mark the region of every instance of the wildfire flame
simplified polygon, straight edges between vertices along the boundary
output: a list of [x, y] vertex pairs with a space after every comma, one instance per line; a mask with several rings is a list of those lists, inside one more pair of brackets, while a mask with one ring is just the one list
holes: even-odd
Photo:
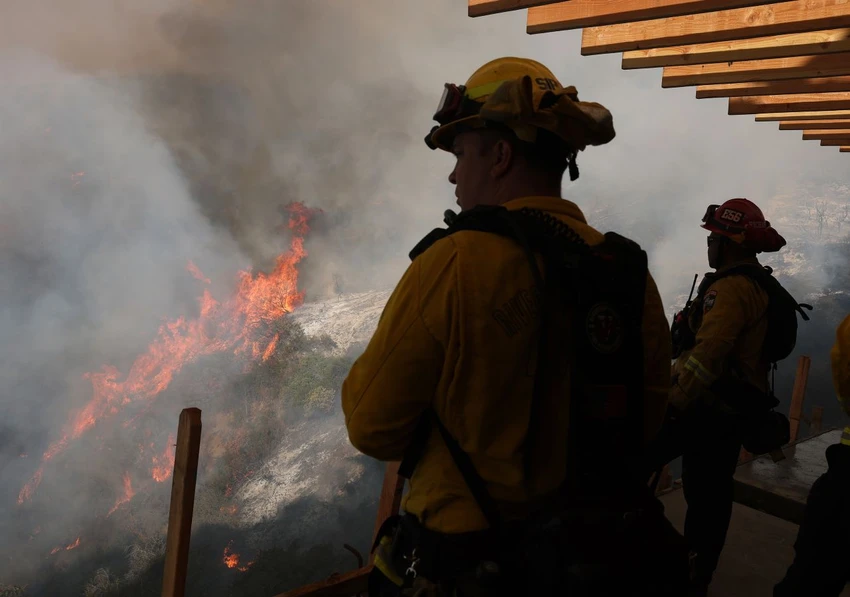
[[252, 561], [247, 563], [239, 567], [240, 555], [232, 551], [231, 548], [233, 542], [231, 540], [224, 549], [222, 561], [227, 567], [232, 569], [235, 568], [240, 571], [245, 572], [255, 563]]
[[152, 461], [153, 461], [152, 476], [156, 482], [161, 483], [167, 480], [170, 476], [174, 466], [175, 454], [174, 447], [175, 439], [174, 435], [170, 434], [167, 445], [164, 452], [160, 455], [154, 455]]
[[198, 267], [190, 260], [187, 265], [186, 269], [192, 276], [206, 284], [210, 284], [211, 282], [209, 278], [205, 277]]
[[129, 474], [125, 472], [123, 479], [123, 493], [117, 500], [115, 504], [109, 512], [108, 511], [107, 517], [113, 513], [122, 505], [130, 501], [135, 494], [134, 490], [133, 490]]
[[237, 513], [238, 509], [237, 505], [233, 504], [228, 505], [220, 507], [220, 512], [227, 514], [231, 516], [235, 515]]
[[64, 550], [68, 551], [72, 550], [76, 548], [80, 545], [80, 538], [78, 537], [74, 542], [64, 547], [56, 547], [51, 550], [50, 554], [53, 555], [64, 549]]
[[[231, 298], [223, 302], [216, 301], [207, 288], [200, 299], [200, 315], [195, 319], [179, 318], [164, 323], [145, 353], [139, 356], [125, 376], [113, 366], [104, 366], [101, 371], [88, 373], [84, 377], [92, 383], [93, 396], [89, 403], [71, 418], [62, 437], [50, 445], [43, 455], [40, 466], [19, 493], [18, 505], [30, 499], [43, 478], [44, 464], [66, 449], [71, 441], [77, 439], [100, 421], [116, 414], [131, 403], [149, 406], [151, 401], [169, 386], [176, 374], [187, 364], [203, 356], [228, 351], [256, 360], [271, 358], [279, 340], [278, 334], [269, 338], [266, 329], [268, 324], [292, 311], [303, 303], [304, 293], [297, 290], [298, 273], [297, 266], [306, 255], [303, 238], [309, 231], [309, 220], [319, 210], [311, 210], [298, 202], [285, 206], [289, 216], [287, 227], [294, 233], [289, 250], [278, 257], [271, 273], [239, 271], [237, 289]], [[205, 283], [210, 282], [192, 262], [186, 268]], [[125, 493], [133, 490], [125, 482]]]

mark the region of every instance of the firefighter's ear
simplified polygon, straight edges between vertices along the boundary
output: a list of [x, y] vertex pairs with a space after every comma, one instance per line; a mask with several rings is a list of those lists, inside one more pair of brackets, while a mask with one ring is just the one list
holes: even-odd
[[506, 175], [509, 171], [515, 158], [514, 149], [510, 142], [504, 139], [499, 139], [494, 145], [492, 150], [493, 160], [491, 168], [491, 176], [495, 179], [499, 179]]

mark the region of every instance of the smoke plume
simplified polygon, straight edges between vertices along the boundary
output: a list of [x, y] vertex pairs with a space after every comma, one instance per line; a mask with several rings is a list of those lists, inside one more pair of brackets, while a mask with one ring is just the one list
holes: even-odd
[[[0, 532], [5, 536], [0, 567], [26, 579], [43, 564], [39, 559], [14, 560], [20, 546], [48, 534], [45, 544], [69, 547], [81, 526], [100, 520], [86, 510], [93, 501], [110, 505], [125, 487], [121, 477], [135, 444], [116, 433], [115, 451], [91, 450], [70, 460], [45, 483], [39, 508], [23, 515], [16, 504], [21, 486], [33, 475], [43, 452], [60, 436], [68, 418], [91, 398], [92, 386], [83, 376], [108, 364], [125, 373], [154, 337], [163, 320], [197, 316], [204, 288], [220, 298], [234, 292], [237, 271], [268, 272], [289, 245], [284, 206], [296, 201], [318, 209], [298, 281], [308, 301], [333, 294], [390, 288], [408, 266], [407, 251], [455, 205], [450, 183], [452, 156], [428, 150], [423, 141], [445, 81], [462, 83], [478, 66], [499, 55], [527, 56], [545, 62], [564, 83], [577, 86], [581, 100], [601, 102], [613, 112], [617, 137], [608, 146], [589, 148], [579, 156], [580, 180], [565, 185], [564, 196], [578, 203], [594, 226], [631, 236], [646, 249], [668, 312], [685, 298], [693, 273], [706, 271], [704, 235], [697, 229], [706, 205], [734, 197], [752, 198], [789, 239], [788, 257], [774, 262], [779, 273], [793, 268], [795, 256], [844, 260], [820, 249], [825, 231], [818, 224], [818, 201], [830, 203], [825, 234], [841, 241], [841, 214], [850, 200], [845, 156], [748, 117], [729, 117], [724, 100], [694, 100], [693, 90], [661, 90], [659, 70], [622, 72], [618, 56], [580, 57], [578, 32], [527, 37], [522, 12], [469, 20], [464, 2], [454, 0], [346, 2], [331, 0], [82, 1], [34, 0], [0, 7], [0, 339]], [[150, 415], [163, 427], [155, 449], [161, 453], [180, 407], [192, 406], [192, 394], [171, 393], [174, 402]], [[832, 278], [821, 270], [804, 272], [801, 295], [820, 293]]]

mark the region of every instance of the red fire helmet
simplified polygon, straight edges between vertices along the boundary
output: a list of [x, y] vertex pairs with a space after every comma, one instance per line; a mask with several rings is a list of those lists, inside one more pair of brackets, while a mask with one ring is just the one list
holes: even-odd
[[779, 251], [786, 243], [785, 239], [775, 230], [765, 218], [759, 207], [747, 199], [743, 198], [734, 198], [720, 205], [709, 205], [703, 217], [701, 227], [712, 232], [725, 236], [737, 243], [758, 253]]

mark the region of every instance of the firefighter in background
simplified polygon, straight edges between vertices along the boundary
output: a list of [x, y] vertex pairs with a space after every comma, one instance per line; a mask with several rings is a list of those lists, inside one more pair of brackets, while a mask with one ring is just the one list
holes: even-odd
[[[747, 199], [737, 198], [708, 208], [700, 226], [708, 231], [708, 265], [716, 271], [705, 275], [694, 301], [676, 315], [672, 328], [674, 365], [668, 417], [652, 452], [649, 469], [655, 471], [678, 456], [683, 456], [683, 490], [688, 507], [684, 533], [692, 551], [695, 568], [693, 595], [706, 594], [724, 545], [732, 510], [733, 476], [743, 441], [748, 450], [762, 454], [779, 447], [786, 441], [787, 419], [771, 410], [778, 402], [773, 397], [769, 374], [773, 363], [788, 354], [776, 354], [776, 349], [789, 353], [788, 336], [796, 337], [796, 304], [757, 258], [757, 253], [778, 251], [786, 242], [769, 224], [759, 208]], [[769, 327], [776, 337], [769, 338]]]
[[[687, 585], [687, 546], [664, 517], [639, 471], [631, 479], [617, 478], [617, 467], [635, 455], [658, 433], [668, 403], [670, 350], [669, 329], [655, 283], [647, 272], [644, 252], [623, 249], [630, 256], [643, 255], [643, 266], [632, 271], [628, 283], [609, 290], [634, 297], [631, 320], [597, 304], [577, 326], [564, 309], [549, 309], [548, 298], [560, 271], [536, 245], [544, 238], [554, 246], [569, 246], [579, 263], [609, 240], [587, 224], [579, 206], [561, 197], [562, 174], [577, 178], [576, 154], [587, 146], [607, 143], [615, 136], [610, 112], [599, 104], [579, 101], [575, 88], [564, 88], [542, 63], [508, 56], [485, 64], [462, 87], [448, 83], [426, 143], [453, 154], [456, 162], [450, 175], [461, 214], [447, 213], [448, 229], [436, 229], [411, 252], [412, 262], [386, 305], [367, 350], [355, 361], [342, 387], [342, 406], [350, 442], [362, 452], [384, 462], [402, 460], [402, 474], [409, 477], [409, 491], [401, 505], [405, 515], [390, 520], [380, 532], [369, 595], [679, 595], [669, 585]], [[583, 523], [589, 543], [576, 544], [563, 530], [564, 481], [574, 471], [568, 463], [582, 461], [590, 471], [595, 453], [604, 453], [614, 438], [602, 436], [585, 438], [597, 445], [592, 451], [570, 441], [570, 423], [583, 421], [583, 409], [570, 384], [591, 374], [573, 363], [599, 348], [599, 358], [620, 353], [624, 336], [632, 338], [636, 351], [621, 356], [625, 365], [609, 374], [612, 387], [621, 382], [631, 390], [613, 396], [601, 392], [597, 397], [604, 415], [609, 400], [628, 396], [630, 402], [612, 408], [631, 419], [627, 432], [634, 440], [616, 453], [608, 470], [595, 469], [603, 482], [582, 487], [605, 493], [604, 482], [627, 486], [645, 499], [639, 508], [622, 491], [611, 491], [574, 512], [571, 521]], [[526, 234], [521, 227], [537, 222], [542, 234]], [[594, 273], [579, 266], [572, 273], [592, 277]], [[616, 584], [616, 589], [602, 591], [606, 580]]]
[[[774, 589], [774, 597], [838, 597], [850, 579], [850, 424], [844, 428], [839, 443], [827, 448], [826, 453], [829, 469], [811, 487], [803, 520], [795, 544], [795, 558], [785, 577]], [[850, 315], [839, 325], [831, 354], [833, 381], [840, 405], [846, 414], [850, 417]]]

